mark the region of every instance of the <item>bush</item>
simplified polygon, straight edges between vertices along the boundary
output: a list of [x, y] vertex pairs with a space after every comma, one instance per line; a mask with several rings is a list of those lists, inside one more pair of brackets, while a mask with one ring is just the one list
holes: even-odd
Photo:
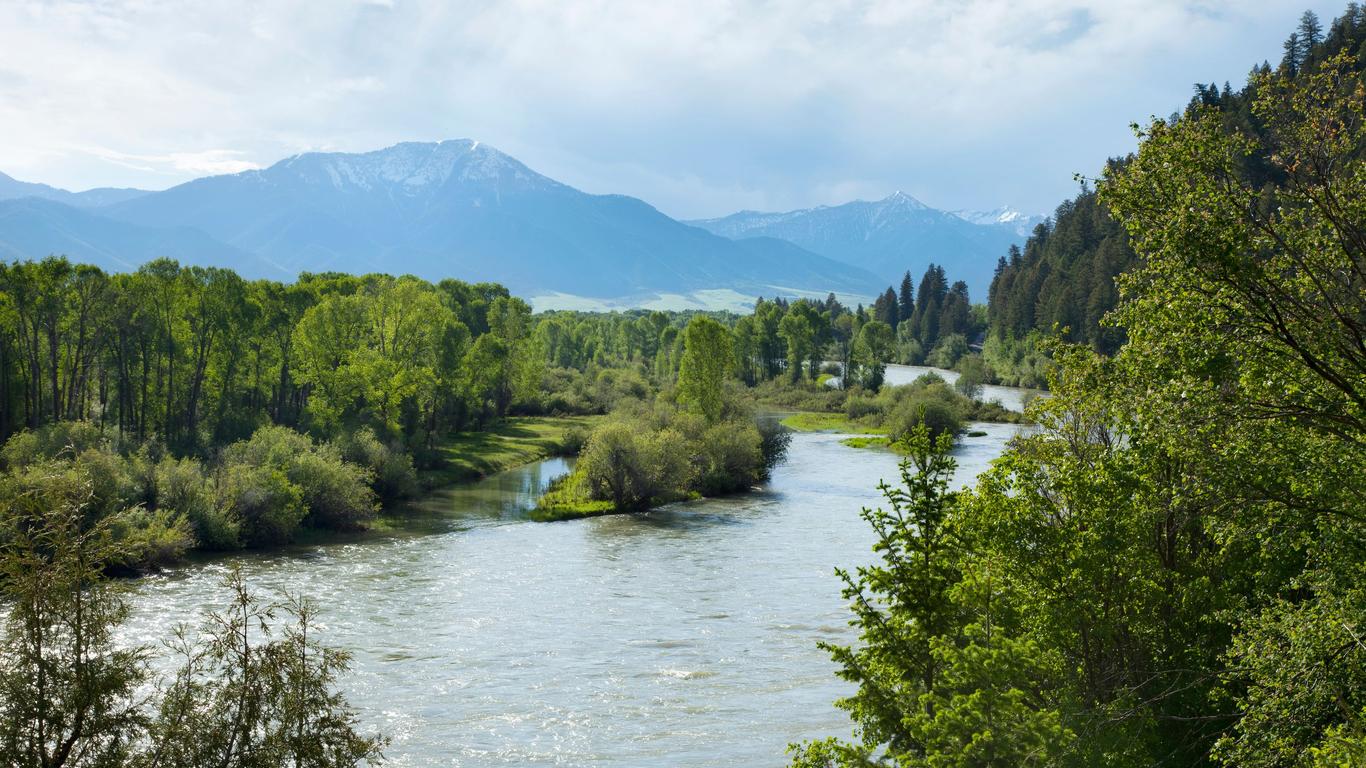
[[13, 435], [0, 450], [0, 459], [8, 469], [19, 469], [38, 462], [61, 457], [72, 459], [88, 450], [108, 447], [106, 439], [99, 427], [89, 422], [79, 421], [60, 421]]
[[981, 398], [983, 385], [990, 382], [992, 378], [990, 370], [980, 355], [969, 354], [959, 360], [958, 367], [960, 375], [954, 386], [957, 391], [964, 396], [974, 400]]
[[927, 359], [930, 365], [941, 368], [950, 369], [956, 365], [959, 359], [968, 353], [968, 348], [966, 337], [962, 334], [950, 334], [939, 341], [929, 355]]
[[269, 467], [238, 463], [225, 466], [219, 481], [220, 503], [231, 515], [239, 529], [242, 540], [248, 546], [260, 546], [284, 543], [291, 541], [307, 512], [304, 504], [302, 491], [288, 479], [283, 472]]
[[777, 418], [760, 418], [755, 423], [761, 439], [760, 451], [762, 465], [760, 479], [767, 480], [776, 466], [785, 456], [792, 440], [792, 431], [783, 426]]
[[576, 456], [581, 454], [588, 441], [590, 434], [588, 430], [578, 426], [573, 426], [566, 430], [562, 438], [559, 450], [563, 455], [570, 456]]
[[910, 435], [917, 426], [924, 424], [929, 431], [932, 438], [942, 434], [956, 434], [961, 428], [961, 419], [951, 406], [940, 399], [931, 396], [919, 395], [905, 400], [889, 416], [887, 422], [890, 440], [898, 442]]
[[844, 390], [804, 380], [799, 383], [791, 383], [783, 378], [760, 383], [748, 391], [754, 401], [778, 408], [803, 411], [838, 413], [842, 410], [848, 393]]
[[691, 476], [685, 441], [679, 432], [668, 428], [655, 431], [635, 421], [618, 420], [601, 426], [594, 432], [576, 466], [576, 474], [582, 474], [583, 486], [594, 500], [610, 500], [618, 511], [639, 508], [655, 502], [681, 498], [689, 484]]
[[71, 463], [72, 471], [76, 472], [89, 486], [91, 495], [83, 511], [87, 524], [141, 503], [146, 491], [141, 485], [128, 460], [104, 446], [85, 448]]
[[[317, 445], [307, 436], [280, 425], [261, 428], [249, 439], [229, 446], [223, 453], [223, 462], [228, 471], [240, 466], [279, 472], [298, 493], [310, 526], [353, 531], [374, 516], [376, 506], [374, 494], [369, 485], [373, 476], [368, 469], [344, 461], [335, 447], [330, 445]], [[294, 533], [291, 528], [285, 540]], [[287, 516], [293, 512], [281, 511]]]
[[696, 446], [694, 480], [690, 488], [704, 495], [715, 495], [745, 490], [762, 480], [764, 464], [762, 449], [763, 438], [752, 424], [719, 423], [707, 429]]
[[155, 509], [171, 511], [182, 516], [188, 521], [199, 547], [211, 550], [234, 549], [240, 545], [238, 524], [235, 518], [217, 505], [212, 489], [199, 463], [192, 459], [175, 459], [167, 457], [155, 466], [153, 505]]
[[355, 530], [363, 527], [364, 523], [374, 517], [376, 509], [375, 495], [370, 486], [371, 473], [360, 466], [343, 461], [337, 453], [326, 446], [313, 452], [300, 455], [285, 469], [286, 477], [300, 489], [301, 497], [307, 509], [307, 521], [311, 526], [339, 530]]
[[342, 456], [346, 460], [369, 470], [371, 486], [383, 504], [387, 504], [416, 495], [418, 488], [417, 476], [411, 457], [402, 451], [380, 441], [373, 430], [367, 427], [357, 431], [349, 436], [343, 444]]
[[180, 559], [195, 542], [192, 527], [184, 515], [168, 510], [153, 511], [142, 507], [134, 507], [110, 517], [111, 530], [116, 546], [116, 554], [107, 565], [113, 573], [136, 573], [160, 569]]
[[860, 392], [854, 392], [847, 398], [844, 409], [846, 418], [852, 421], [857, 421], [870, 416], [876, 416], [875, 421], [880, 421], [883, 409], [882, 405], [877, 398], [865, 395]]

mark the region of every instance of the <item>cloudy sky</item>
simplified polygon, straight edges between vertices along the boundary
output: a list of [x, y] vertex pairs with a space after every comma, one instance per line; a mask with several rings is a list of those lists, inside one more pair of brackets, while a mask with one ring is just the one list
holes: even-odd
[[97, 0], [81, 2], [0, 0], [0, 172], [75, 190], [104, 185], [161, 189], [198, 176], [255, 168], [307, 149], [363, 151], [402, 141], [469, 137], [493, 144], [539, 171], [588, 191], [631, 193], [680, 218], [719, 215], [741, 208], [785, 209], [905, 191], [937, 207], [983, 209], [1008, 204], [1031, 213], [1048, 211], [1074, 191], [1073, 173], [1095, 173], [1106, 157], [1133, 147], [1129, 124], [1183, 106], [1194, 80], [1241, 83], [1253, 63], [1280, 57], [1280, 44], [1307, 6], [1328, 21], [1345, 3], [1304, 0], [1094, 0], [833, 0], [825, 2], [526, 0], [511, 2], [392, 0], [360, 2]]

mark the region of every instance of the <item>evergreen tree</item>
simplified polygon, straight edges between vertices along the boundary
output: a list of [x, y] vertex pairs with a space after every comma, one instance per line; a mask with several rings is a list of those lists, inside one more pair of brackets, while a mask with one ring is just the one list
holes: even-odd
[[911, 274], [908, 269], [904, 275], [900, 285], [900, 289], [898, 301], [898, 316], [901, 321], [910, 321], [914, 314], [914, 286]]
[[1283, 44], [1284, 53], [1281, 64], [1281, 68], [1288, 76], [1293, 77], [1298, 73], [1303, 54], [1303, 46], [1298, 33], [1292, 33]]
[[1317, 46], [1323, 41], [1323, 29], [1320, 20], [1312, 10], [1305, 10], [1301, 17], [1297, 32], [1298, 40], [1300, 47], [1300, 63], [1309, 61]]

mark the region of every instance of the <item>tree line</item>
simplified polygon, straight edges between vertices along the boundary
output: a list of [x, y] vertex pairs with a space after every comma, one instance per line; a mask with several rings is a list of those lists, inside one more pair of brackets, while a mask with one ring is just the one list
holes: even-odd
[[[1001, 383], [1041, 386], [1047, 367], [1043, 338], [1057, 335], [1066, 341], [1086, 343], [1104, 354], [1114, 354], [1125, 341], [1124, 326], [1104, 320], [1120, 299], [1114, 279], [1139, 264], [1128, 233], [1094, 189], [1084, 185], [1078, 196], [1059, 205], [1050, 220], [1037, 226], [1022, 248], [1013, 248], [999, 261], [988, 296], [989, 332], [983, 353], [995, 376]], [[1251, 69], [1242, 88], [1234, 89], [1229, 82], [1196, 82], [1183, 115], [1214, 113], [1226, 131], [1267, 139], [1271, 127], [1255, 106], [1269, 75], [1292, 78], [1343, 52], [1360, 59], [1366, 44], [1366, 11], [1359, 3], [1349, 3], [1344, 12], [1325, 27], [1313, 11], [1306, 11], [1283, 46], [1284, 54], [1277, 66], [1265, 61]], [[1285, 183], [1286, 172], [1263, 152], [1249, 152], [1237, 160], [1240, 176], [1256, 188]], [[1131, 159], [1115, 158], [1106, 172], [1119, 171]], [[1359, 63], [1348, 65], [1359, 72]]]
[[199, 453], [247, 436], [263, 424], [278, 424], [336, 435], [343, 427], [370, 426], [384, 437], [421, 445], [439, 432], [476, 425], [505, 414], [519, 394], [534, 386], [530, 307], [498, 285], [445, 280], [435, 285], [409, 277], [304, 274], [295, 284], [244, 280], [230, 269], [181, 265], [163, 258], [129, 273], [113, 274], [58, 258], [0, 265], [0, 436], [58, 421], [91, 421], [139, 441], [155, 439], [182, 453]]

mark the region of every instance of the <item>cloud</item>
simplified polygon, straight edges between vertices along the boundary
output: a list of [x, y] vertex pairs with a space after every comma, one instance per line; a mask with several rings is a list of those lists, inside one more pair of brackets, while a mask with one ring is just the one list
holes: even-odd
[[1305, 0], [1248, 3], [1175, 0], [702, 0], [644, 3], [603, 0], [394, 0], [328, 4], [325, 11], [301, 0], [173, 2], [169, 0], [34, 0], [11, 5], [0, 31], [0, 170], [74, 188], [105, 184], [161, 186], [202, 174], [252, 168], [307, 149], [365, 150], [404, 140], [475, 137], [500, 147], [541, 171], [591, 191], [635, 193], [676, 216], [715, 215], [734, 205], [782, 207], [831, 202], [840, 194], [876, 195], [899, 188], [943, 207], [991, 207], [1004, 202], [1042, 210], [1070, 191], [1072, 172], [1089, 172], [1132, 145], [1127, 123], [1181, 106], [1194, 80], [1240, 80], [1254, 61], [1274, 56]]
[[97, 146], [80, 146], [72, 149], [129, 169], [171, 176], [178, 178], [237, 173], [260, 168], [260, 164], [243, 158], [244, 152], [238, 150], [212, 149], [195, 152], [181, 152], [158, 155], [134, 154]]

